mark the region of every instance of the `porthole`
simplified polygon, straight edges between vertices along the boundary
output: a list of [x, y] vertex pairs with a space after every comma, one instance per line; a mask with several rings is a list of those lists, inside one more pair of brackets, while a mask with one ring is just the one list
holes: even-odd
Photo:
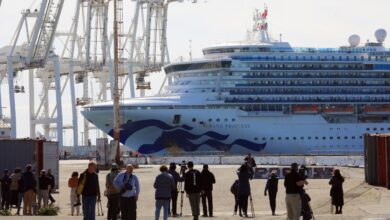
[[194, 118], [193, 117], [192, 122], [196, 122], [196, 118]]

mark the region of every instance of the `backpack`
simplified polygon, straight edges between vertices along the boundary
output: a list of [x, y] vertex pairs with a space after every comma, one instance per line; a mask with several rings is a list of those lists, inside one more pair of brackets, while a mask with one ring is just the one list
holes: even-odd
[[230, 190], [232, 194], [236, 195], [238, 192], [238, 180], [234, 180], [236, 181], [231, 185]]

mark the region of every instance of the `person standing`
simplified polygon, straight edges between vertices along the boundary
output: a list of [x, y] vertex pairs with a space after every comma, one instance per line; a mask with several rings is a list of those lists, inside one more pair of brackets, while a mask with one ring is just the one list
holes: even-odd
[[[251, 192], [250, 191], [250, 184], [249, 182], [252, 177], [252, 175], [247, 165], [243, 164], [240, 168], [239, 170], [238, 177], [238, 198], [240, 211], [242, 210], [244, 217], [248, 217], [247, 213], [248, 205], [248, 198]], [[242, 213], [240, 216], [242, 217]]]
[[6, 169], [5, 168], [3, 177], [1, 179], [1, 209], [4, 209], [4, 207], [7, 211], [10, 207], [10, 197], [11, 195], [10, 186], [12, 182], [12, 181], [9, 175], [9, 171]]
[[269, 178], [267, 181], [264, 192], [264, 196], [267, 196], [267, 191], [268, 193], [269, 201], [272, 213], [272, 215], [275, 215], [276, 203], [276, 199], [278, 188], [278, 180], [279, 180], [276, 174], [277, 173], [271, 173]]
[[187, 195], [189, 199], [190, 204], [193, 218], [194, 220], [198, 220], [199, 219], [200, 209], [200, 195], [202, 190], [202, 186], [201, 175], [199, 171], [195, 169], [194, 170], [194, 165], [192, 161], [187, 162], [188, 171], [185, 173], [184, 178], [184, 188]]
[[159, 220], [159, 219], [161, 208], [163, 208], [163, 219], [166, 220], [168, 219], [169, 202], [170, 202], [172, 195], [173, 190], [174, 191], [175, 187], [175, 183], [173, 178], [171, 174], [168, 173], [168, 169], [167, 166], [163, 165], [160, 167], [160, 171], [162, 173], [158, 175], [155, 180], [154, 185], [155, 190], [156, 188], [155, 195], [156, 203], [155, 220]]
[[137, 211], [137, 202], [140, 190], [139, 182], [137, 176], [133, 174], [133, 167], [130, 163], [126, 167], [126, 171], [119, 174], [117, 176], [114, 180], [114, 187], [119, 191], [121, 195], [120, 199], [121, 219], [124, 220], [136, 220], [137, 214], [136, 209]]
[[55, 183], [55, 178], [52, 174], [52, 170], [50, 169], [48, 169], [47, 172], [47, 178], [49, 178], [50, 182], [50, 188], [48, 193], [49, 199], [51, 203], [52, 204], [56, 202], [57, 201], [53, 198], [52, 193], [54, 191]]
[[[39, 178], [39, 183], [38, 200], [38, 204], [40, 208], [46, 208], [48, 205], [49, 198], [50, 182], [51, 181], [47, 175], [45, 170], [41, 170]], [[43, 207], [42, 204], [42, 199], [43, 201]]]
[[82, 195], [82, 205], [84, 220], [95, 220], [96, 202], [100, 200], [100, 189], [98, 175], [96, 172], [97, 166], [96, 162], [90, 161], [87, 169], [80, 176], [78, 182], [78, 186], [76, 192], [79, 204], [80, 199], [80, 195]]
[[12, 173], [10, 177], [11, 179], [10, 192], [11, 190], [11, 204], [16, 206], [17, 208], [17, 213], [15, 214], [19, 215], [20, 213], [20, 207], [22, 199], [22, 195], [24, 195], [20, 193], [20, 184], [22, 176], [21, 169], [17, 167], [16, 169], [15, 167], [14, 173]]
[[175, 185], [175, 187], [172, 192], [171, 197], [171, 201], [170, 205], [172, 208], [173, 209], [169, 210], [169, 215], [173, 217], [177, 217], [178, 216], [177, 212], [177, 208], [178, 190], [178, 183], [181, 182], [182, 182], [182, 180], [179, 173], [176, 170], [176, 164], [174, 163], [170, 163], [170, 165], [168, 173], [172, 175]]
[[[209, 171], [209, 168], [207, 164], [204, 164], [202, 172], [201, 171], [202, 189], [203, 193], [202, 194], [203, 217], [213, 217], [213, 199], [212, 194], [213, 186], [216, 182], [215, 177], [213, 173]], [[208, 211], [207, 209], [207, 205], [208, 203]], [[206, 205], [206, 201], [207, 199], [207, 204]]]
[[107, 219], [110, 220], [116, 220], [118, 215], [120, 194], [118, 190], [114, 187], [114, 180], [117, 176], [119, 174], [118, 167], [116, 163], [113, 163], [111, 167], [111, 172], [106, 175], [106, 184], [105, 182], [106, 190], [106, 194], [108, 201], [108, 208]]
[[25, 171], [22, 175], [23, 189], [23, 215], [32, 215], [32, 206], [36, 201], [36, 184], [37, 186], [36, 180], [33, 173], [32, 172], [32, 165], [28, 164]]
[[287, 211], [287, 215], [289, 220], [299, 220], [299, 219], [301, 215], [301, 200], [300, 193], [302, 190], [302, 186], [303, 186], [308, 183], [307, 182], [301, 178], [301, 177], [298, 172], [298, 164], [296, 163], [292, 163], [290, 173], [286, 174], [284, 182], [284, 185], [286, 189], [286, 196], [285, 198]]
[[71, 178], [69, 178], [68, 182], [68, 186], [70, 189], [70, 199], [71, 211], [71, 215], [74, 216], [74, 211], [76, 208], [76, 216], [78, 216], [80, 212], [80, 206], [76, 206], [75, 208], [75, 204], [77, 203], [77, 196], [76, 192], [78, 184], [78, 171], [77, 173], [76, 171], [72, 173]]
[[343, 186], [342, 186], [345, 179], [344, 178], [341, 174], [339, 169], [334, 170], [334, 174], [329, 182], [329, 183], [331, 186], [330, 195], [332, 199], [332, 206], [333, 204], [336, 208], [336, 213], [334, 214], [342, 214], [342, 208], [344, 204]]

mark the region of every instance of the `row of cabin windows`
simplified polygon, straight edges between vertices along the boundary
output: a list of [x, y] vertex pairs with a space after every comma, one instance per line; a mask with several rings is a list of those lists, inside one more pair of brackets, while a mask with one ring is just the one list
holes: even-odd
[[[216, 122], [223, 122], [221, 121], [227, 122], [232, 121], [230, 122], [234, 122], [237, 120], [234, 118], [230, 119], [226, 118], [224, 119], [216, 118], [218, 119], [214, 119]], [[213, 122], [213, 119], [211, 117], [210, 119], [209, 117], [208, 122]], [[196, 122], [197, 120], [196, 118], [192, 118], [192, 122]]]
[[[322, 136], [324, 137], [320, 137], [316, 136], [314, 137], [308, 136], [310, 137], [283, 137], [285, 138], [279, 137], [269, 137], [268, 140], [272, 141], [277, 139], [278, 140], [283, 140], [281, 139], [288, 140], [306, 140], [304, 139], [311, 140], [318, 140], [322, 139], [323, 140], [327, 140], [327, 139], [331, 140], [338, 139], [336, 140], [346, 139], [344, 140], [350, 139], [354, 140], [357, 139], [357, 137], [353, 136], [350, 137], [346, 136], [342, 137], [340, 136], [334, 137], [332, 136], [328, 137]], [[268, 139], [265, 137], [263, 137], [262, 140], [265, 141]], [[363, 136], [359, 136], [358, 138], [361, 139], [363, 139]], [[254, 140], [259, 140], [258, 138], [254, 138]]]
[[[386, 129], [382, 127], [383, 128], [366, 128], [366, 131], [372, 131], [370, 130], [375, 131], [379, 131], [377, 130], [383, 131]], [[388, 127], [387, 130], [390, 131], [390, 127]]]

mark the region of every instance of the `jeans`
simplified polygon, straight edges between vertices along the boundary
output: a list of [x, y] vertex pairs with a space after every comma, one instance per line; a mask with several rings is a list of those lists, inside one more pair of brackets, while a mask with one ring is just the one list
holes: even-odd
[[158, 199], [157, 198], [156, 203], [155, 220], [159, 220], [160, 212], [161, 208], [163, 208], [163, 219], [166, 220], [168, 219], [168, 215], [169, 205], [170, 199]]
[[96, 208], [97, 196], [82, 196], [82, 206], [84, 218], [82, 219], [87, 220], [95, 220], [95, 212]]
[[[207, 213], [210, 217], [213, 216], [213, 206], [212, 191], [205, 191], [203, 195], [202, 196], [203, 215], [207, 216]], [[207, 200], [207, 205], [206, 202], [206, 198]], [[208, 204], [208, 208], [207, 206]]]
[[238, 197], [239, 203], [239, 207], [241, 211], [242, 209], [243, 214], [246, 215], [247, 215], [248, 203], [248, 199], [249, 195], [239, 195]]
[[18, 192], [18, 196], [17, 209], [17, 215], [21, 214], [20, 213], [21, 205], [23, 200], [24, 194], [23, 192]]
[[272, 213], [274, 214], [275, 213], [276, 205], [276, 198], [277, 192], [271, 191], [270, 190], [268, 194], [269, 198], [269, 201]]
[[108, 200], [108, 208], [107, 219], [110, 220], [117, 220], [118, 211], [119, 211], [120, 194], [111, 194], [107, 196]]
[[188, 196], [191, 208], [192, 214], [192, 216], [196, 217], [199, 216], [200, 212], [200, 193], [192, 193], [188, 194]]
[[5, 209], [4, 208], [8, 210], [10, 207], [10, 198], [11, 194], [10, 190], [2, 190], [1, 193], [1, 209]]
[[121, 215], [121, 219], [124, 220], [136, 220], [136, 215], [137, 215], [136, 211], [137, 207], [136, 202], [136, 198], [134, 197], [121, 197], [120, 199]]
[[169, 211], [170, 214], [175, 215], [177, 214], [177, 207], [178, 191], [176, 190], [174, 191], [172, 191], [172, 196], [170, 205], [171, 207], [172, 212]]

